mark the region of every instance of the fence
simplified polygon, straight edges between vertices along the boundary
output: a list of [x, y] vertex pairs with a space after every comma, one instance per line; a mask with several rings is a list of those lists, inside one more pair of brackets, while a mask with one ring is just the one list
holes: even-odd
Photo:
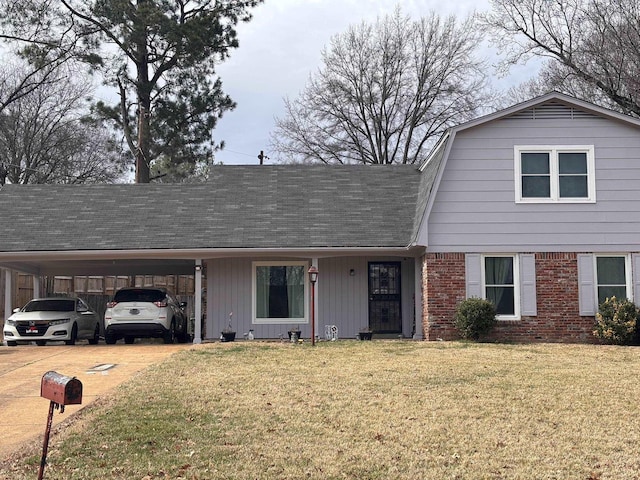
[[[66, 276], [44, 277], [42, 283], [40, 291], [42, 296], [61, 295], [67, 296], [72, 295], [83, 298], [102, 318], [106, 304], [118, 288], [130, 286], [145, 287], [164, 287], [176, 294], [183, 301], [188, 302], [190, 310], [192, 307], [195, 284], [194, 277], [189, 275], [171, 275], [167, 276], [147, 275], [139, 275], [135, 276]], [[11, 277], [12, 287], [12, 304], [14, 308], [21, 307], [34, 297], [34, 276], [13, 272]], [[5, 288], [5, 276], [3, 271], [0, 275], [0, 305], [4, 306]], [[4, 308], [0, 308], [0, 318], [4, 318]]]

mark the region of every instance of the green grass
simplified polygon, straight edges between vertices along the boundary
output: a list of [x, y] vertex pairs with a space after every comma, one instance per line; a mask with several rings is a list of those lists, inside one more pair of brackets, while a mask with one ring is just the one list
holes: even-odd
[[[76, 421], [52, 438], [45, 478], [50, 479], [535, 479], [640, 479], [640, 381], [640, 348], [578, 345], [502, 345], [455, 342], [346, 341], [308, 345], [250, 342], [205, 345], [177, 354], [118, 389], [117, 393], [83, 410]], [[0, 466], [0, 478], [16, 480], [36, 478], [38, 462], [29, 461], [41, 447], [39, 440], [24, 455]]]

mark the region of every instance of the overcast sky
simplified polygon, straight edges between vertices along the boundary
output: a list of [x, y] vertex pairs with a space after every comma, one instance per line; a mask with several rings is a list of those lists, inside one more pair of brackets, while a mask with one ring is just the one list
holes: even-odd
[[307, 82], [309, 75], [321, 66], [320, 58], [323, 47], [327, 46], [331, 37], [362, 21], [375, 22], [377, 17], [392, 13], [398, 3], [403, 12], [415, 18], [428, 14], [432, 10], [442, 15], [454, 14], [461, 19], [473, 11], [483, 11], [489, 9], [489, 0], [377, 0], [268, 0], [253, 10], [253, 20], [238, 27], [239, 48], [232, 52], [231, 57], [218, 67], [218, 72], [222, 79], [224, 89], [237, 103], [236, 110], [224, 114], [213, 134], [215, 141], [225, 140], [226, 148], [216, 154], [216, 162], [227, 164], [258, 164], [257, 156], [262, 149], [269, 157], [269, 135], [274, 127], [274, 117], [282, 117], [284, 112], [283, 97], [296, 98]]

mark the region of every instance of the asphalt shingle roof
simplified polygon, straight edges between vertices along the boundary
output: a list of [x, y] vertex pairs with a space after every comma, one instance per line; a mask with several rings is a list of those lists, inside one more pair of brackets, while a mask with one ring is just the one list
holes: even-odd
[[314, 165], [251, 166], [214, 166], [209, 183], [199, 184], [5, 185], [0, 191], [0, 214], [2, 221], [0, 232], [0, 252], [37, 251], [172, 249], [231, 248], [400, 247], [407, 247], [415, 236], [416, 208], [425, 201], [418, 191], [425, 188], [421, 173], [411, 165], [377, 166], [348, 165], [338, 166]]

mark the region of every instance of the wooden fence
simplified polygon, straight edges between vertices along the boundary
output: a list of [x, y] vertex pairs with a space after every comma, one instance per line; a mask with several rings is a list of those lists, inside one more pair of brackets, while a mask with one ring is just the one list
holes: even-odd
[[[60, 276], [43, 278], [40, 288], [40, 296], [62, 295], [73, 295], [84, 299], [98, 314], [103, 315], [106, 303], [119, 288], [130, 286], [145, 287], [164, 287], [176, 294], [183, 301], [187, 301], [191, 309], [195, 285], [194, 277], [189, 275], [179, 275], [161, 276], [140, 275], [136, 276]], [[34, 276], [13, 272], [11, 276], [12, 288], [12, 306], [15, 308], [24, 306], [34, 295]], [[4, 318], [5, 276], [4, 271], [0, 271], [0, 318]]]

